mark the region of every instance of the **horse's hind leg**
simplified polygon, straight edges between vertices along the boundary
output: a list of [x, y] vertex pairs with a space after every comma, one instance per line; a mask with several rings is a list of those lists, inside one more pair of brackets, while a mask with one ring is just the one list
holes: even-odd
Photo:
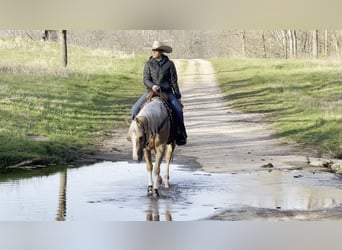
[[156, 153], [154, 169], [154, 177], [155, 179], [153, 187], [154, 191], [155, 192], [158, 197], [159, 195], [158, 190], [159, 186], [162, 182], [162, 179], [160, 175], [160, 166], [164, 155], [165, 149], [165, 145], [160, 145], [160, 146], [156, 148]]
[[174, 143], [170, 144], [169, 143], [166, 147], [166, 158], [165, 156], [166, 166], [164, 178], [164, 187], [168, 189], [170, 187], [169, 182], [169, 171], [170, 163], [172, 159], [174, 148]]

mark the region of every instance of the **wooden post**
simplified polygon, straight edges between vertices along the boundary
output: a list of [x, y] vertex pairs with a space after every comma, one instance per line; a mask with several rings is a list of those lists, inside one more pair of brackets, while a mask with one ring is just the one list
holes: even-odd
[[68, 63], [67, 48], [67, 30], [62, 30], [61, 34], [62, 50], [62, 64], [65, 68], [66, 67]]

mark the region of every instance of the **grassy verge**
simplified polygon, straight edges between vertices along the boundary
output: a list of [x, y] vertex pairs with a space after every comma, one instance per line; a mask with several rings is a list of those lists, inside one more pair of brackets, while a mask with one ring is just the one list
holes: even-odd
[[217, 77], [226, 99], [233, 108], [245, 112], [264, 113], [275, 129], [275, 136], [291, 139], [308, 146], [312, 146], [319, 149], [320, 153], [337, 158], [342, 158], [342, 84], [341, 75], [342, 69], [341, 62], [326, 61], [320, 60], [315, 61], [305, 60], [292, 60], [250, 59], [245, 60], [239, 59], [231, 59], [213, 58], [212, 61], [217, 72]]
[[141, 73], [146, 56], [124, 56], [111, 51], [92, 50], [83, 48], [69, 46], [69, 65], [67, 69], [60, 68], [61, 58], [59, 44], [41, 42], [8, 40], [0, 39], [0, 164], [1, 168], [28, 160], [32, 160], [45, 163], [66, 163], [79, 159], [86, 150], [88, 146], [103, 138], [117, 128], [125, 124], [124, 119], [129, 116], [130, 108], [137, 98], [144, 90]]

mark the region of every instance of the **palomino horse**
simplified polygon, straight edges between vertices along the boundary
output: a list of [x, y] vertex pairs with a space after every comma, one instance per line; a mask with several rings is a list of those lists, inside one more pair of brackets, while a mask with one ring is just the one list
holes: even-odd
[[[164, 187], [169, 189], [169, 167], [175, 147], [175, 142], [168, 143], [171, 130], [171, 121], [166, 102], [160, 97], [157, 96], [150, 99], [150, 100], [140, 111], [131, 123], [127, 137], [128, 140], [132, 142], [133, 149], [132, 154], [133, 160], [140, 162], [144, 154], [148, 176], [148, 195], [153, 195], [153, 197], [158, 197], [159, 195], [158, 189], [163, 180], [160, 175], [160, 166], [164, 156], [165, 155], [166, 166], [164, 178]], [[155, 157], [155, 163], [153, 167], [151, 151], [154, 151]], [[153, 182], [152, 170], [153, 171], [154, 178]]]

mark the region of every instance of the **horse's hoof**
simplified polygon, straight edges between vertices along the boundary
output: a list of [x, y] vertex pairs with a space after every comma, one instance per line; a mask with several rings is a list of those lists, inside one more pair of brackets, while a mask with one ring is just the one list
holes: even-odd
[[170, 187], [170, 185], [169, 184], [165, 184], [164, 187], [165, 189], [169, 189]]
[[153, 197], [155, 198], [159, 198], [160, 196], [158, 189], [153, 189]]
[[153, 193], [153, 186], [148, 186], [147, 195], [149, 196], [153, 195], [154, 191]]

